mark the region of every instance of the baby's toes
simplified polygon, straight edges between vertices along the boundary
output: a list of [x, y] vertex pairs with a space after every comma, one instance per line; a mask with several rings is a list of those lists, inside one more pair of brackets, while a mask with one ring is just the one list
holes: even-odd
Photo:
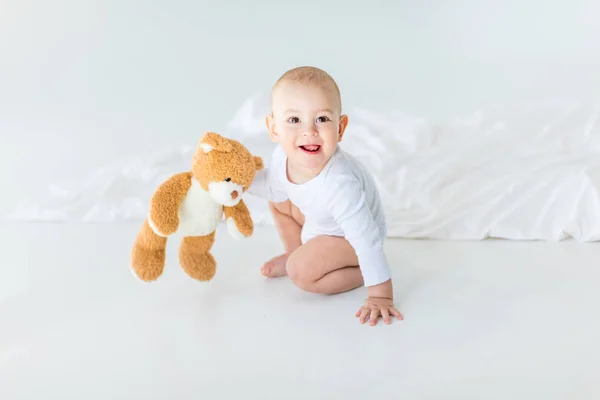
[[261, 272], [264, 276], [272, 278], [283, 276], [287, 275], [286, 269], [286, 265], [287, 255], [282, 255], [274, 258], [265, 262], [262, 268], [261, 267]]
[[261, 269], [261, 273], [265, 276], [269, 277], [271, 273], [272, 268], [272, 264], [268, 262], [263, 265]]

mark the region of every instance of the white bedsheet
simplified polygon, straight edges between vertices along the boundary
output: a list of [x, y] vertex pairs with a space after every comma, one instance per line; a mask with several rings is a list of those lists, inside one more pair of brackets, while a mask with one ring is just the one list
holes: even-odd
[[[350, 121], [342, 146], [360, 158], [372, 171], [379, 185], [389, 222], [389, 235], [393, 237], [478, 240], [491, 237], [519, 240], [561, 240], [571, 237], [577, 240], [594, 241], [600, 239], [600, 203], [598, 193], [600, 182], [600, 104], [547, 103], [515, 106], [510, 109], [479, 111], [468, 117], [442, 123], [436, 123], [397, 112], [378, 113], [359, 108], [349, 109]], [[64, 188], [53, 188], [49, 204], [22, 204], [9, 218], [23, 221], [107, 221], [140, 220], [146, 216], [148, 200], [159, 183], [171, 174], [188, 169], [196, 143], [186, 146], [97, 168], [84, 183]], [[273, 146], [266, 133], [263, 117], [268, 110], [267, 96], [258, 95], [251, 98], [238, 110], [224, 134], [241, 141], [257, 155], [268, 157]], [[272, 224], [265, 203], [248, 195], [246, 200], [257, 224]]]

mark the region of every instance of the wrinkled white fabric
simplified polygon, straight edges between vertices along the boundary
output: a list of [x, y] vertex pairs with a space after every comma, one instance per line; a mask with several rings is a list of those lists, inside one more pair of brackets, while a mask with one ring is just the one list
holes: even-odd
[[[600, 240], [600, 104], [546, 103], [478, 112], [466, 118], [443, 123], [435, 123], [398, 112], [378, 113], [359, 108], [347, 110], [351, 120], [341, 145], [345, 150], [358, 157], [372, 173], [380, 190], [388, 223], [388, 236], [411, 238], [456, 239], [477, 240], [492, 237], [520, 240], [560, 240], [570, 237], [584, 241]], [[161, 180], [174, 173], [188, 169], [194, 147], [183, 147], [160, 155], [98, 168], [84, 183], [55, 192], [51, 204], [22, 205], [11, 217], [17, 220], [68, 221], [103, 221], [140, 220], [145, 217], [149, 198]], [[268, 95], [251, 98], [238, 110], [224, 134], [241, 141], [254, 153], [267, 160], [273, 149], [265, 129], [264, 117], [268, 110]], [[265, 203], [248, 194], [246, 200], [257, 224], [273, 223]]]

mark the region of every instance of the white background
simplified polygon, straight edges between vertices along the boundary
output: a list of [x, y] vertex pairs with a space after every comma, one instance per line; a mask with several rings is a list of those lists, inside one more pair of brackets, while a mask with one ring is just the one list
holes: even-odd
[[[406, 319], [390, 326], [363, 327], [353, 316], [367, 294], [365, 287], [339, 296], [319, 296], [297, 290], [289, 279], [266, 279], [258, 273], [263, 261], [282, 252], [275, 230], [261, 227], [250, 241], [235, 242], [221, 229], [213, 251], [219, 264], [217, 278], [205, 285], [187, 278], [177, 263], [178, 241], [175, 237], [168, 246], [166, 274], [153, 284], [140, 284], [130, 272], [127, 264], [139, 221], [114, 224], [1, 224], [0, 241], [4, 245], [0, 262], [0, 399], [195, 399], [206, 398], [599, 399], [600, 325], [597, 322], [600, 246], [572, 241], [559, 243], [524, 243], [515, 241], [479, 241], [474, 243], [390, 239], [386, 250], [394, 276], [395, 302]], [[309, 63], [327, 69], [339, 82], [349, 111], [353, 106], [387, 113], [389, 109], [436, 120], [450, 118], [493, 105], [550, 98], [584, 101], [600, 94], [600, 3], [596, 1], [137, 1], [126, 0], [0, 0], [0, 212], [46, 192], [46, 184], [77, 176], [86, 177], [96, 166], [162, 151], [165, 147], [194, 146], [204, 130], [224, 130], [245, 99], [265, 90], [288, 68]], [[551, 237], [574, 221], [593, 237], [600, 237], [600, 127], [583, 142], [582, 127], [594, 113], [588, 108], [553, 126], [547, 137], [530, 135], [522, 154], [517, 151], [527, 130], [473, 143], [478, 131], [444, 137], [442, 150], [457, 150], [455, 158], [476, 154], [480, 170], [468, 175], [472, 159], [455, 161], [453, 153], [418, 147], [406, 180], [410, 199], [423, 199], [414, 213], [406, 212], [417, 227], [432, 216], [430, 226], [471, 236], [496, 223], [501, 231], [519, 237], [519, 227], [537, 228], [536, 233]], [[532, 162], [510, 168], [496, 159], [508, 154]], [[491, 182], [492, 194], [503, 201], [495, 205], [476, 190], [490, 190], [480, 182]], [[521, 190], [502, 196], [506, 187], [524, 175]], [[358, 137], [353, 148], [369, 152]], [[440, 178], [432, 184], [421, 176]], [[367, 161], [378, 154], [361, 154]]]
[[94, 167], [135, 154], [147, 154], [165, 146], [194, 145], [203, 130], [222, 131], [240, 105], [253, 93], [267, 90], [282, 72], [297, 65], [310, 64], [324, 68], [337, 79], [342, 89], [345, 105], [358, 105], [374, 110], [397, 110], [431, 118], [463, 114], [493, 104], [509, 104], [513, 101], [553, 97], [583, 99], [596, 95], [600, 88], [600, 23], [600, 3], [593, 1], [372, 1], [260, 1], [136, 1], [118, 0], [61, 1], [3, 0], [0, 6], [0, 153], [3, 188], [0, 209], [5, 214], [21, 201], [46, 192], [46, 185], [64, 177], [86, 176]]

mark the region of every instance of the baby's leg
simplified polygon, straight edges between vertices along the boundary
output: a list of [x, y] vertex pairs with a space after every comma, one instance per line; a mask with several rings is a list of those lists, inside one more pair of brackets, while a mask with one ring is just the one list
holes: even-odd
[[317, 236], [295, 250], [289, 257], [287, 261], [287, 272], [291, 279], [297, 287], [310, 292], [325, 294], [334, 294], [348, 291], [364, 285], [364, 281], [358, 265], [358, 261], [355, 251], [348, 241], [342, 237], [326, 236]]
[[282, 276], [286, 275], [286, 263], [289, 256], [292, 252], [302, 245], [301, 236], [302, 227], [304, 223], [304, 217], [296, 206], [295, 207], [289, 200], [281, 203], [268, 203], [274, 219], [275, 225], [283, 244], [285, 251], [284, 253], [266, 262], [262, 267], [261, 271], [265, 276], [272, 277]]

